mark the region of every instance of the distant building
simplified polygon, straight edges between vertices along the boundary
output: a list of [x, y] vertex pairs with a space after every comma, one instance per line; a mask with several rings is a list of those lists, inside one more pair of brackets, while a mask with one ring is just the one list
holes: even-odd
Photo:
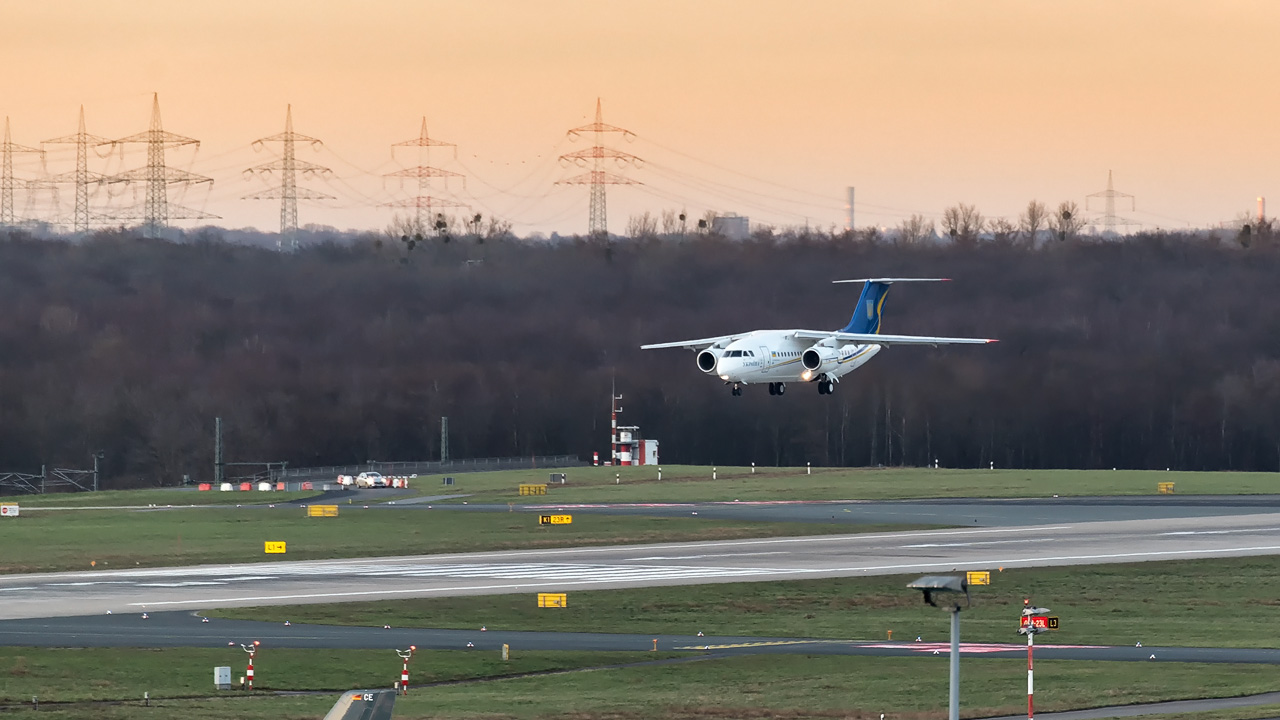
[[747, 217], [734, 214], [714, 217], [712, 223], [712, 232], [723, 236], [731, 240], [746, 240], [749, 236], [749, 221]]

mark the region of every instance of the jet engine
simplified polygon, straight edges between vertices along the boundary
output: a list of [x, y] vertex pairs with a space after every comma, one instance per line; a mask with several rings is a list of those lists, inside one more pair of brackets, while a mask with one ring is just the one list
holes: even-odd
[[713, 373], [716, 369], [718, 363], [719, 355], [708, 348], [699, 352], [696, 358], [698, 367], [703, 373]]
[[839, 353], [837, 349], [823, 346], [816, 345], [804, 351], [801, 358], [802, 365], [808, 372], [804, 373], [809, 378], [815, 378], [834, 369], [838, 364]]

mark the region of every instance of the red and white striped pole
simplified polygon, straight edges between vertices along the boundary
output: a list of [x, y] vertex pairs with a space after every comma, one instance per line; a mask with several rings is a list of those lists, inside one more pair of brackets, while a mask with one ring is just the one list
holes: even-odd
[[256, 640], [250, 645], [241, 645], [242, 649], [249, 654], [248, 664], [246, 673], [247, 687], [249, 690], [253, 690], [254, 674], [254, 667], [253, 663], [256, 651], [261, 643]]
[[1033, 720], [1034, 716], [1033, 693], [1033, 657], [1034, 637], [1035, 633], [1033, 628], [1028, 628], [1027, 637], [1027, 669], [1028, 673], [1027, 680], [1028, 702], [1028, 720]]
[[400, 683], [400, 692], [403, 696], [408, 694], [408, 663], [416, 649], [416, 646], [411, 645], [408, 651], [404, 651], [396, 650], [397, 655], [401, 658], [403, 662]]

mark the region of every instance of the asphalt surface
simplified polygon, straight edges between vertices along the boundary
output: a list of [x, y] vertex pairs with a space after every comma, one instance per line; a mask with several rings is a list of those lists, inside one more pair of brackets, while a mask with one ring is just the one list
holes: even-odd
[[755, 522], [791, 522], [934, 525], [981, 527], [1010, 527], [1043, 524], [1242, 515], [1280, 511], [1280, 495], [1236, 496], [1131, 496], [1011, 499], [942, 499], [886, 501], [659, 503], [602, 504], [533, 504], [513, 506], [490, 504], [438, 504], [432, 509], [467, 512], [555, 512], [708, 518]]
[[1018, 527], [989, 527], [718, 541], [293, 562], [289, 561], [149, 569], [88, 571], [0, 576], [0, 619], [14, 619], [150, 611], [369, 600], [385, 598], [453, 596], [878, 575], [993, 569], [999, 567], [1029, 567], [1280, 554], [1280, 513], [1261, 514], [1053, 524]]
[[[949, 655], [948, 642], [892, 642], [744, 636], [650, 635], [610, 633], [533, 632], [391, 628], [272, 623], [212, 618], [207, 624], [196, 612], [158, 612], [143, 618], [141, 613], [0, 622], [0, 645], [47, 647], [225, 647], [259, 640], [264, 648], [384, 649], [414, 645], [423, 649], [499, 651], [504, 643], [519, 650], [631, 651], [701, 651], [717, 655], [772, 654], [891, 656]], [[1214, 662], [1280, 664], [1280, 650], [1262, 649], [1055, 645], [1043, 640], [1036, 647], [1037, 658], [1153, 662]], [[963, 643], [962, 656], [1025, 658], [1025, 643]]]

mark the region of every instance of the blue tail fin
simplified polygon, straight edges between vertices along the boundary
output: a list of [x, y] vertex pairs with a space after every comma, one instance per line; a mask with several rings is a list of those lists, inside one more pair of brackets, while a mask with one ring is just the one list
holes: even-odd
[[880, 332], [882, 308], [891, 283], [873, 280], [867, 280], [850, 322], [838, 332], [866, 334], [876, 334]]

